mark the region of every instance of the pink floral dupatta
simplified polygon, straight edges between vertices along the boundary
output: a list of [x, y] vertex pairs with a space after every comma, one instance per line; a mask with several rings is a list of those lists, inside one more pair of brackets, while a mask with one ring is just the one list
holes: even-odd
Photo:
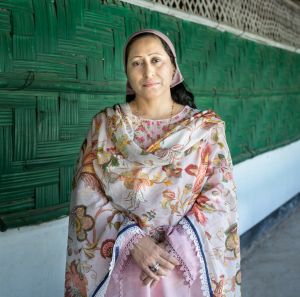
[[130, 120], [122, 104], [107, 109], [94, 117], [92, 126], [83, 145], [72, 192], [69, 230], [65, 296], [104, 296], [113, 275], [120, 273], [134, 243], [141, 237], [150, 234], [159, 227], [170, 227], [181, 226], [186, 233], [197, 254], [197, 259], [201, 265], [200, 278], [203, 296], [226, 297], [240, 296], [240, 285], [241, 281], [240, 268], [239, 237], [237, 231], [237, 211], [235, 187], [232, 177], [232, 163], [225, 137], [224, 122], [212, 111], [197, 112], [190, 118], [179, 123], [160, 139], [144, 150], [133, 141], [134, 133]]

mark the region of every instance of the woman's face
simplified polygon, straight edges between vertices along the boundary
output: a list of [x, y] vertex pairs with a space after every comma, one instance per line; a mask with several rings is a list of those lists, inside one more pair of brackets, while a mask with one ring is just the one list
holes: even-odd
[[170, 96], [170, 87], [175, 70], [175, 66], [173, 65], [169, 56], [165, 50], [159, 38], [150, 36], [146, 36], [138, 39], [131, 44], [128, 55], [127, 64], [127, 75], [129, 83], [137, 96], [147, 99], [155, 98], [159, 97]]

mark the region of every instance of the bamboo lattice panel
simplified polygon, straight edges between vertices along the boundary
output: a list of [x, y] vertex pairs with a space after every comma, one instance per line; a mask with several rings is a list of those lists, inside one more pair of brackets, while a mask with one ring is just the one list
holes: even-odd
[[219, 23], [228, 25], [244, 31], [259, 35], [294, 47], [299, 48], [300, 44], [299, 36], [300, 32], [300, 4], [298, 0], [293, 3], [289, 0], [270, 0], [266, 1], [262, 0], [228, 0], [224, 1], [216, 0], [144, 0], [144, 2], [150, 2], [163, 5], [176, 10], [181, 11], [198, 16], [204, 17]]
[[124, 101], [125, 79], [122, 62], [122, 48], [128, 36], [136, 30], [147, 27], [156, 28], [166, 33], [174, 43], [178, 53], [179, 64], [187, 84], [196, 96], [197, 105], [201, 109], [213, 108], [226, 120], [227, 137], [235, 163], [299, 139], [300, 133], [300, 110], [299, 81], [300, 60], [297, 54], [243, 40], [231, 35], [117, 1], [51, 0], [0, 1], [0, 216], [2, 229], [45, 221], [67, 214], [71, 180], [75, 161], [92, 116], [105, 107]]

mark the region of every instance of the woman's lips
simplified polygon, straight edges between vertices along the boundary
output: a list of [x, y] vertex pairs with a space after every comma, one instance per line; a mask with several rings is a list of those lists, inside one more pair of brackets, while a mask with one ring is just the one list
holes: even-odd
[[157, 82], [147, 82], [149, 83], [144, 83], [143, 86], [146, 87], [150, 87], [160, 84]]

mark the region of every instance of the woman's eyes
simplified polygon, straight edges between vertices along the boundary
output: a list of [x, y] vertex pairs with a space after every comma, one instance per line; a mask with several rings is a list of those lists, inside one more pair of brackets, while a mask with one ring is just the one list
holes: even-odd
[[[139, 66], [143, 64], [143, 61], [134, 61], [132, 64], [133, 67]], [[152, 59], [151, 60], [152, 63], [157, 63], [161, 61], [159, 58], [154, 58]]]
[[158, 58], [153, 58], [152, 61], [153, 62], [157, 63], [158, 62], [161, 60]]

